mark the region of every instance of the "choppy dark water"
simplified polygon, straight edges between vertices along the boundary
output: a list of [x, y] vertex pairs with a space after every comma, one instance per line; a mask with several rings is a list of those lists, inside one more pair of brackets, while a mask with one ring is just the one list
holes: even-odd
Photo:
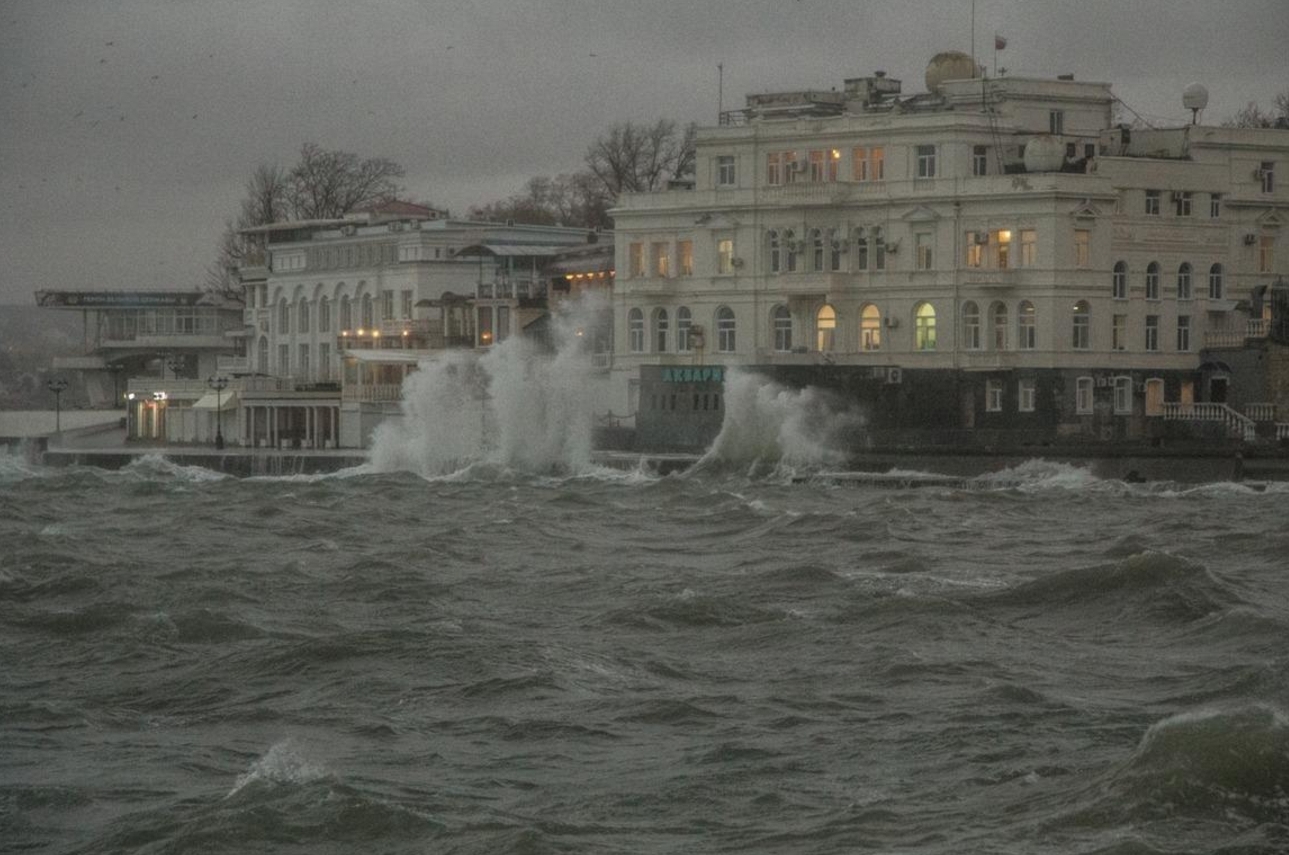
[[229, 480], [151, 460], [121, 472], [33, 469], [0, 457], [0, 850], [36, 852], [563, 853], [1269, 853], [1289, 850], [1289, 492], [1218, 484], [1186, 489], [1101, 482], [1070, 468], [1033, 463], [1014, 473], [1026, 486], [896, 490], [748, 478], [726, 472], [664, 480], [610, 473], [562, 480], [482, 471], [438, 481], [402, 474], [279, 480]]

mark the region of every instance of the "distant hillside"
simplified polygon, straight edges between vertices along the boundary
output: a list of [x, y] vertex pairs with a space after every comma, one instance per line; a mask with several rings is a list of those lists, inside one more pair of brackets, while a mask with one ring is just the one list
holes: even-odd
[[[0, 409], [48, 408], [52, 403], [45, 383], [53, 374], [50, 367], [55, 356], [79, 355], [82, 351], [82, 319], [78, 312], [37, 308], [30, 305], [0, 305]], [[83, 391], [74, 373], [65, 376], [71, 385], [62, 400], [67, 407], [76, 406], [84, 400]]]

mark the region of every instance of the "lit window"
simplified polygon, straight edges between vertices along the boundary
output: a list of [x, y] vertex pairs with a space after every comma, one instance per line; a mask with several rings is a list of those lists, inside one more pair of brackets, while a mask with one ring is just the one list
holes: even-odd
[[866, 304], [861, 311], [861, 348], [865, 351], [875, 351], [881, 348], [881, 317], [879, 309], [874, 304]]
[[852, 150], [852, 179], [857, 182], [881, 181], [884, 177], [884, 149], [880, 147], [857, 147]]
[[774, 347], [777, 352], [789, 352], [792, 348], [792, 322], [790, 312], [786, 306], [780, 305], [774, 309], [772, 316]]
[[693, 244], [692, 240], [680, 240], [677, 245], [679, 261], [679, 275], [684, 276], [693, 276]]
[[1072, 347], [1076, 350], [1085, 350], [1090, 348], [1090, 305], [1085, 301], [1078, 301], [1073, 307], [1072, 340]]
[[630, 278], [636, 278], [643, 277], [645, 269], [644, 258], [644, 245], [640, 242], [632, 242], [629, 245], [628, 269]]
[[1008, 229], [999, 229], [990, 234], [991, 243], [994, 248], [993, 252], [994, 264], [999, 269], [1007, 269], [1011, 266], [1010, 261], [1010, 249], [1012, 238], [1012, 232]]
[[826, 304], [818, 310], [816, 317], [816, 330], [817, 336], [816, 349], [821, 352], [832, 352], [835, 347], [836, 311], [832, 306]]
[[985, 251], [988, 241], [987, 233], [973, 232], [966, 232], [966, 266], [976, 268], [982, 268]]
[[670, 266], [669, 247], [667, 243], [663, 242], [655, 242], [650, 245], [651, 259], [651, 269], [653, 277], [666, 278], [670, 276]]
[[1003, 408], [1003, 402], [1004, 382], [1000, 379], [988, 379], [986, 382], [986, 411], [991, 412], [1001, 412]]
[[915, 348], [920, 351], [931, 351], [936, 349], [936, 314], [933, 306], [928, 303], [921, 303], [915, 309]]
[[717, 245], [717, 272], [720, 274], [732, 274], [735, 268], [734, 245], [734, 240], [726, 238], [718, 240]]

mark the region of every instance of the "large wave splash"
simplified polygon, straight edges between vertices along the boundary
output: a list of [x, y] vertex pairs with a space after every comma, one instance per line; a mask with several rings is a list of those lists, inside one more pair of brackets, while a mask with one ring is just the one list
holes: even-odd
[[755, 470], [761, 467], [800, 469], [840, 466], [847, 461], [855, 445], [855, 435], [867, 424], [864, 414], [852, 403], [842, 401], [838, 396], [817, 388], [790, 389], [748, 370], [730, 369], [726, 374], [724, 420], [720, 432], [699, 465], [747, 465]]
[[448, 351], [425, 360], [403, 383], [402, 417], [387, 419], [375, 430], [369, 459], [371, 469], [380, 472], [409, 471], [426, 476], [446, 475], [477, 464], [537, 473], [582, 471], [590, 466], [595, 380], [580, 334], [597, 308], [585, 300], [553, 318], [554, 352], [549, 354], [529, 340], [515, 335], [481, 355], [473, 351]]

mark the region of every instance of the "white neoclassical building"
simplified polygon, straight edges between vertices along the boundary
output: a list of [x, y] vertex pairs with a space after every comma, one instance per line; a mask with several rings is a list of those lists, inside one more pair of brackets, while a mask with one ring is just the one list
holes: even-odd
[[1289, 130], [1233, 129], [1201, 125], [1142, 131], [1115, 124], [1115, 98], [1108, 82], [980, 76], [979, 66], [963, 54], [940, 54], [928, 65], [926, 92], [905, 96], [901, 83], [882, 74], [847, 80], [841, 90], [760, 94], [698, 135], [694, 184], [624, 197], [614, 211], [616, 243], [614, 408], [636, 412], [645, 443], [683, 445], [693, 436], [709, 437], [720, 417], [716, 386], [729, 366], [749, 366], [792, 382], [833, 384], [868, 404], [874, 430], [921, 431], [932, 441], [957, 441], [969, 435], [1029, 440], [1139, 438], [1158, 435], [1165, 414], [1191, 419], [1202, 412], [1242, 432], [1250, 419], [1276, 418], [1265, 380], [1238, 377], [1241, 361], [1220, 353], [1268, 336], [1265, 297], [1289, 263]]
[[428, 355], [448, 347], [485, 348], [518, 333], [546, 313], [546, 261], [565, 250], [597, 241], [599, 236], [580, 228], [532, 226], [450, 220], [434, 209], [401, 202], [392, 202], [336, 220], [274, 223], [244, 231], [251, 248], [239, 273], [246, 294], [247, 355], [236, 371], [240, 409], [236, 441], [250, 445], [278, 447], [365, 447], [376, 424], [397, 412], [403, 377]]

